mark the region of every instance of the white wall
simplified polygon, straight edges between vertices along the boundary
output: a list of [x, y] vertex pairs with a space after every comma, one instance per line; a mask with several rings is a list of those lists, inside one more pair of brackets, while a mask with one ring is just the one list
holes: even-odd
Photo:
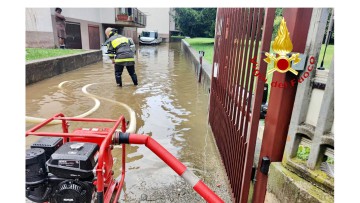
[[25, 18], [26, 24], [26, 47], [49, 48], [53, 48], [54, 46], [53, 28], [51, 14], [51, 10], [48, 8], [26, 8], [25, 12], [26, 16], [26, 20]]
[[[98, 23], [103, 23], [114, 24], [115, 22], [115, 8], [62, 8], [62, 15], [64, 15], [64, 17], [73, 18], [77, 19], [82, 20], [90, 21]], [[51, 8], [51, 14], [54, 15], [55, 13], [55, 8]]]
[[115, 8], [100, 8], [100, 17], [101, 23], [114, 24], [115, 22]]
[[175, 21], [173, 17], [171, 16], [174, 15], [175, 15], [175, 9], [173, 8], [170, 9], [169, 23], [169, 27], [170, 31], [174, 31], [176, 30], [175, 25]]
[[159, 34], [169, 34], [169, 16], [170, 8], [137, 8], [141, 11], [147, 16], [146, 23], [146, 27], [144, 28], [138, 28], [138, 33], [140, 33], [144, 30], [153, 30], [158, 31]]
[[47, 32], [53, 32], [52, 22], [51, 17], [51, 12], [49, 8], [26, 8], [26, 31], [30, 31]]
[[[100, 23], [101, 21], [100, 9], [98, 8], [62, 8], [62, 13], [60, 14], [64, 15], [65, 19], [68, 17], [82, 20], [90, 21]], [[55, 8], [52, 8], [51, 10], [52, 14], [55, 14]]]

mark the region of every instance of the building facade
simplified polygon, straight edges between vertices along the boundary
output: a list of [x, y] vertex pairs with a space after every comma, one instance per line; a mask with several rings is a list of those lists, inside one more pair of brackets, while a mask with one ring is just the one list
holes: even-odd
[[175, 28], [175, 24], [173, 23], [174, 21], [171, 14], [171, 9], [169, 8], [139, 8], [140, 10], [144, 12], [147, 17], [147, 21], [146, 26], [145, 28], [140, 28], [137, 30], [140, 35], [142, 31], [147, 30], [157, 31], [159, 35], [163, 40], [163, 42], [169, 42], [170, 34], [170, 29], [171, 25], [174, 25], [173, 27]]
[[53, 48], [55, 45], [54, 33], [53, 28], [51, 16], [51, 11], [50, 9], [42, 8], [27, 8], [26, 11], [26, 47], [36, 47]]
[[[137, 28], [145, 27], [146, 23], [146, 16], [139, 10], [135, 8], [64, 8], [62, 14], [66, 19], [66, 36], [65, 43], [67, 48], [80, 49], [100, 49], [101, 44], [107, 39], [104, 34], [104, 30], [108, 27], [117, 28], [122, 35], [133, 38], [136, 42], [137, 36]], [[55, 19], [55, 8], [26, 8], [26, 47], [53, 48], [58, 46], [58, 42]]]

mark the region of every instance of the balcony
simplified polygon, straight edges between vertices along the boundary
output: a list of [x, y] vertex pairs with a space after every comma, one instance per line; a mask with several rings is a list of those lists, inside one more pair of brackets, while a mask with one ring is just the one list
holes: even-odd
[[139, 10], [135, 8], [116, 8], [115, 13], [116, 14], [115, 18], [115, 22], [116, 24], [128, 27], [132, 27], [145, 28], [146, 24], [146, 15], [142, 12]]

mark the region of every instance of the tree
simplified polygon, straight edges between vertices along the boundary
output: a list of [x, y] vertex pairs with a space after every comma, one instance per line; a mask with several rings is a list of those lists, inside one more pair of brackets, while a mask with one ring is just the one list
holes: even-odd
[[[276, 8], [275, 15], [274, 23], [273, 27], [272, 40], [274, 40], [278, 32], [279, 27], [282, 19], [283, 17], [283, 8]], [[331, 12], [333, 12], [333, 9], [331, 8], [329, 8], [329, 14], [326, 26], [326, 32], [324, 33], [323, 42], [321, 43], [325, 44], [326, 37], [328, 32], [327, 32], [330, 21]], [[330, 43], [328, 44], [334, 44], [334, 27], [332, 27], [332, 31], [329, 41], [330, 39]]]
[[283, 14], [283, 8], [276, 8], [275, 12], [275, 16], [274, 23], [273, 27], [272, 40], [274, 40], [278, 32], [278, 31], [281, 21], [283, 17], [282, 12]]
[[184, 35], [192, 37], [214, 37], [215, 28], [216, 14], [216, 8], [176, 8], [175, 11], [175, 16], [174, 16], [176, 24], [181, 31], [182, 31]]
[[206, 8], [201, 11], [201, 21], [204, 26], [205, 29], [202, 31], [204, 31], [203, 33], [205, 37], [214, 37], [215, 33], [215, 29], [216, 15], [217, 9], [215, 8]]

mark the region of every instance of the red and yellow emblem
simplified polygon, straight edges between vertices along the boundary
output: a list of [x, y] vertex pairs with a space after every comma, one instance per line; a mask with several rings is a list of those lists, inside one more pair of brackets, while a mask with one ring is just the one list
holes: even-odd
[[269, 62], [274, 61], [274, 68], [267, 71], [267, 74], [273, 73], [275, 71], [282, 73], [289, 71], [298, 76], [298, 72], [291, 67], [292, 60], [295, 65], [299, 62], [300, 62], [301, 58], [299, 58], [299, 53], [293, 54], [289, 57], [286, 55], [292, 51], [293, 47], [289, 34], [284, 18], [283, 18], [280, 25], [277, 35], [273, 43], [272, 48], [274, 52], [279, 56], [274, 55], [274, 54], [266, 52], [265, 55], [268, 57], [263, 60], [267, 63], [271, 63]]

